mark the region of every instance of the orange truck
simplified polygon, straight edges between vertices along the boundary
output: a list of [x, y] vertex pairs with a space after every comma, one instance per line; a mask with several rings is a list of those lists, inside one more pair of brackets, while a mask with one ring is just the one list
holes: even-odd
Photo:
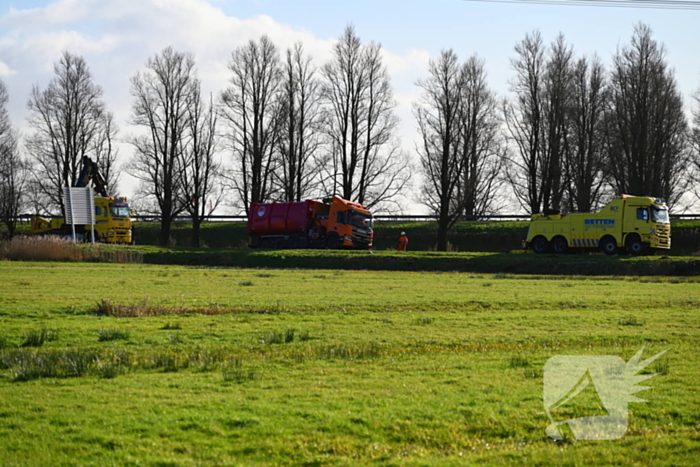
[[282, 203], [251, 203], [250, 210], [248, 215], [247, 232], [250, 238], [250, 246], [254, 248], [276, 248], [280, 249], [317, 248], [338, 249], [343, 248], [368, 249], [372, 247], [373, 237], [373, 222], [371, 212], [360, 204], [336, 196], [320, 202], [309, 200], [300, 202]]

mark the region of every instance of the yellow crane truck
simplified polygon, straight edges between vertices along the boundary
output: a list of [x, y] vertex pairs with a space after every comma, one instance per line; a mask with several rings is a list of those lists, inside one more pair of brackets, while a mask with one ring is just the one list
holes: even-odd
[[[132, 228], [131, 211], [126, 197], [116, 197], [108, 196], [105, 179], [101, 174], [96, 163], [86, 156], [83, 160], [83, 166], [76, 183], [76, 187], [86, 187], [91, 181], [98, 196], [94, 197], [95, 215], [95, 224], [94, 228], [95, 240], [106, 243], [132, 243]], [[39, 235], [59, 235], [68, 237], [72, 235], [71, 226], [62, 218], [47, 219], [36, 215], [31, 217], [31, 224], [32, 234]], [[88, 242], [91, 238], [88, 226], [82, 225], [76, 225], [76, 237]]]
[[658, 249], [671, 249], [671, 230], [667, 205], [663, 199], [626, 195], [622, 194], [614, 199], [597, 213], [573, 213], [563, 216], [557, 211], [548, 210], [541, 214], [534, 214], [531, 219], [527, 239], [522, 242], [525, 249], [531, 248], [537, 254], [549, 253], [562, 254], [569, 252], [596, 249], [601, 249], [606, 255], [623, 254], [641, 255], [655, 252]]

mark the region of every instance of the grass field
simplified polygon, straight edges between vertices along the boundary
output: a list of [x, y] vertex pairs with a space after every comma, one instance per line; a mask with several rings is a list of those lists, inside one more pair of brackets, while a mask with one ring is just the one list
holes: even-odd
[[[164, 466], [225, 465], [669, 465], [696, 465], [700, 454], [700, 277], [563, 276], [386, 271], [246, 269], [139, 264], [1, 262], [0, 270], [0, 465], [141, 465]], [[616, 441], [552, 441], [544, 434], [549, 420], [543, 412], [543, 367], [550, 357], [561, 355], [617, 355], [627, 361], [643, 346], [645, 358], [668, 349], [647, 371], [660, 374], [647, 382], [653, 389], [637, 394], [649, 402], [630, 404], [629, 432]], [[600, 410], [595, 400], [561, 409], [564, 420]]]

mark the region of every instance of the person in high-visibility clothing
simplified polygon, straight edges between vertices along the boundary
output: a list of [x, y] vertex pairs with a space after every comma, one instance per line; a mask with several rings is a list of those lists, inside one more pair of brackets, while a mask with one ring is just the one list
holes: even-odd
[[398, 251], [407, 251], [408, 239], [406, 235], [405, 232], [401, 232], [401, 234], [398, 241]]

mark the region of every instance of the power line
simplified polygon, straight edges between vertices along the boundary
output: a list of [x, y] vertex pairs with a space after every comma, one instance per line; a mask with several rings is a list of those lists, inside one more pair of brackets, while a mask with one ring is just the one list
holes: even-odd
[[490, 3], [526, 4], [543, 5], [572, 6], [601, 7], [632, 8], [637, 9], [656, 9], [679, 10], [700, 10], [700, 1], [696, 1], [690, 0], [686, 1], [682, 0], [464, 0], [473, 2]]

